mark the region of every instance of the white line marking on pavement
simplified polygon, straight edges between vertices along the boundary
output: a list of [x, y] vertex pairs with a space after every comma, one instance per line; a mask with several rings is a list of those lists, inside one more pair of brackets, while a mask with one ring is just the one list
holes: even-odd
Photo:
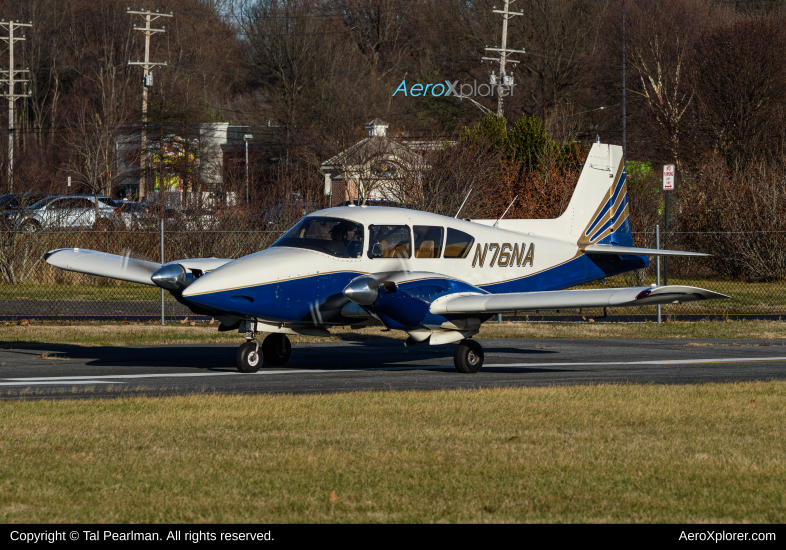
[[567, 366], [600, 366], [623, 365], [670, 365], [693, 364], [731, 363], [754, 362], [769, 362], [786, 361], [786, 357], [768, 357], [766, 358], [728, 358], [706, 359], [678, 360], [633, 361], [627, 362], [598, 362], [530, 363], [485, 364], [484, 367], [544, 367]]
[[[101, 381], [97, 379], [131, 379], [154, 378], [182, 378], [195, 377], [218, 376], [237, 376], [245, 373], [230, 371], [222, 371], [220, 372], [178, 373], [133, 374], [104, 375], [90, 376], [63, 376], [41, 377], [19, 378], [8, 378], [2, 380], [19, 381], [45, 381], [52, 380], [75, 381], [84, 380]], [[305, 373], [346, 372], [350, 372], [350, 370], [304, 370], [262, 370], [252, 374], [259, 375]]]
[[[51, 381], [17, 382], [0, 382], [0, 386], [17, 386], [48, 385], [69, 385], [78, 384], [82, 385], [91, 384], [124, 384], [127, 382], [118, 382], [90, 379], [92, 380], [66, 380], [54, 379]], [[25, 380], [24, 378], [19, 380]]]
[[[86, 376], [61, 376], [0, 379], [0, 386], [72, 384], [103, 384], [126, 383], [118, 380], [157, 378], [181, 378], [227, 376], [240, 376], [244, 373], [231, 371], [181, 373], [129, 374]], [[566, 367], [599, 366], [654, 365], [677, 365], [757, 362], [773, 362], [786, 361], [786, 357], [770, 357], [768, 358], [727, 358], [680, 360], [633, 361], [621, 362], [581, 362], [503, 363], [486, 364], [485, 367], [502, 368], [527, 367]], [[261, 370], [252, 375], [315, 374], [388, 371], [423, 370], [453, 370], [453, 365], [407, 365], [409, 366], [360, 368], [350, 369], [302, 369], [280, 370]]]

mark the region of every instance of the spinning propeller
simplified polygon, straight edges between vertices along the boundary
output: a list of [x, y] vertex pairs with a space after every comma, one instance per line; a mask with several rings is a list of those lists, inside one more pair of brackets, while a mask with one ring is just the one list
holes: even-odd
[[410, 272], [408, 259], [398, 254], [392, 258], [398, 259], [398, 265], [399, 269], [391, 269], [384, 271], [367, 275], [362, 275], [354, 279], [344, 288], [343, 293], [346, 298], [355, 303], [362, 306], [368, 306], [373, 304], [378, 299], [380, 286], [389, 292], [396, 292], [396, 282], [391, 279], [396, 275]]

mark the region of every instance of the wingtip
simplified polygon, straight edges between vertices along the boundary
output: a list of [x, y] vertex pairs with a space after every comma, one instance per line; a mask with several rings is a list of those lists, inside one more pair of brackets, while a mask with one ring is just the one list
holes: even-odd
[[45, 253], [44, 257], [44, 261], [48, 262], [49, 258], [55, 254], [62, 251], [67, 250], [71, 250], [73, 249], [62, 248], [61, 249], [57, 249], [49, 251], [50, 252]]

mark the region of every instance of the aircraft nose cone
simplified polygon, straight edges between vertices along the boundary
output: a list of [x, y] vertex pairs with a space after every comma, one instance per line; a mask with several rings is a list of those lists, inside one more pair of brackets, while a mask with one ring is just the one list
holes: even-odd
[[186, 273], [183, 267], [178, 264], [167, 264], [155, 271], [151, 277], [153, 283], [160, 287], [170, 291], [176, 291], [184, 289], [188, 284]]
[[362, 276], [352, 280], [343, 290], [344, 296], [351, 301], [360, 305], [370, 305], [374, 303], [378, 296], [378, 292], [379, 282], [372, 278], [366, 276]]

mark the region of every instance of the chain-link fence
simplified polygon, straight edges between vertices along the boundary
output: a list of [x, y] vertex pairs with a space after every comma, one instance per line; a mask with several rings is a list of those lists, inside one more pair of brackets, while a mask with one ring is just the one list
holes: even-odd
[[[161, 234], [157, 231], [142, 231], [110, 231], [3, 233], [0, 248], [0, 319], [121, 320], [153, 320], [161, 317], [161, 293], [159, 288], [69, 272], [45, 264], [44, 254], [52, 249], [77, 247], [161, 261]], [[661, 284], [678, 284], [701, 287], [731, 296], [731, 299], [662, 306], [664, 319], [786, 318], [786, 272], [780, 258], [786, 249], [786, 232], [748, 234], [714, 233], [671, 233], [667, 244], [662, 236], [661, 248], [692, 250], [714, 253], [712, 258], [673, 257], [661, 260]], [[164, 260], [204, 257], [236, 258], [267, 248], [282, 231], [207, 231], [168, 231], [164, 233]], [[656, 283], [657, 268], [654, 257], [649, 268], [585, 284], [579, 288], [642, 286]], [[540, 312], [516, 318], [523, 320], [567, 320], [603, 318], [603, 309]], [[654, 320], [658, 311], [653, 307], [608, 310], [607, 320]], [[164, 311], [167, 321], [197, 318], [165, 292]], [[655, 231], [635, 234], [637, 246], [655, 247]]]

